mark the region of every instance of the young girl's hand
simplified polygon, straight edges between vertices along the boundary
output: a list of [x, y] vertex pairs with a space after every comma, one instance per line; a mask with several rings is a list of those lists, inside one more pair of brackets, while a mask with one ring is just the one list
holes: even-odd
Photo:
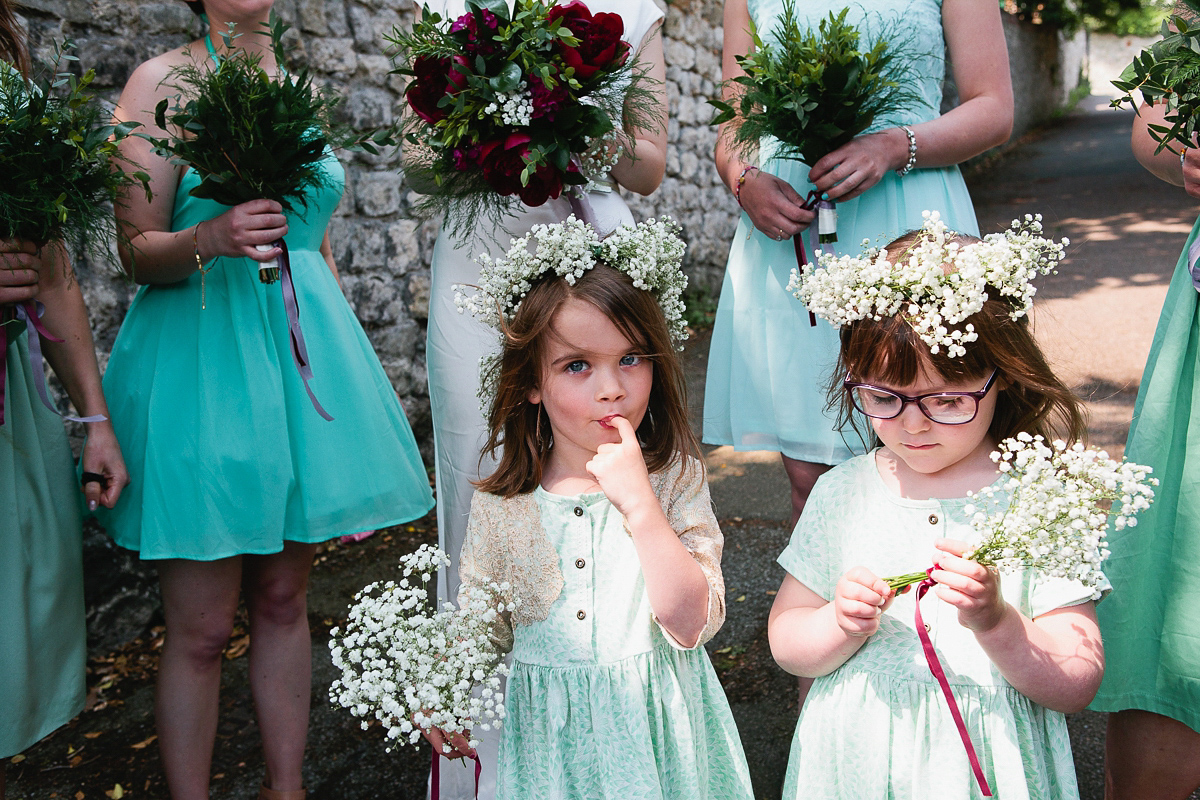
[[972, 547], [961, 540], [939, 539], [935, 544], [940, 553], [935, 556], [935, 568], [930, 576], [937, 582], [936, 593], [941, 599], [957, 608], [960, 624], [976, 633], [989, 631], [999, 624], [1007, 608], [1000, 591], [1000, 577], [996, 572], [976, 562], [960, 557]]
[[627, 518], [633, 516], [637, 511], [651, 507], [662, 509], [651, 485], [642, 451], [632, 424], [625, 417], [617, 416], [609, 420], [609, 425], [617, 430], [621, 438], [620, 443], [604, 443], [599, 446], [596, 453], [585, 466], [589, 474], [595, 479], [611, 503]]
[[[448, 734], [437, 727], [430, 729], [422, 729], [422, 735], [432, 746], [435, 753], [450, 759], [457, 759], [467, 757], [475, 757], [475, 750], [469, 747], [468, 739], [461, 734]], [[448, 753], [444, 748], [447, 744], [450, 749]]]
[[840, 579], [835, 589], [833, 602], [835, 618], [839, 626], [846, 635], [858, 638], [868, 637], [877, 632], [882, 614], [894, 599], [895, 593], [884, 581], [866, 568], [861, 566], [852, 568]]

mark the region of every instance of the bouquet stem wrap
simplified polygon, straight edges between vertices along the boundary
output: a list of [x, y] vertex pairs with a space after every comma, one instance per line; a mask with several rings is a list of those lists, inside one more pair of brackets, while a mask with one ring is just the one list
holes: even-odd
[[282, 253], [278, 260], [283, 277], [282, 292], [289, 331], [292, 356], [309, 398], [316, 411], [327, 421], [333, 421], [333, 417], [321, 406], [309, 384], [313, 374], [299, 318], [299, 310], [290, 265], [289, 252], [285, 241], [280, 239], [273, 245], [281, 248]]
[[915, 617], [916, 629], [921, 642], [926, 661], [944, 696], [967, 754], [971, 767], [982, 793], [986, 797], [993, 797], [992, 792], [983, 771], [961, 713], [923, 621], [920, 608], [920, 601], [931, 587], [937, 582], [931, 578], [932, 566], [925, 574], [925, 578], [918, 584], [915, 597]]
[[[259, 278], [261, 283], [269, 285], [278, 281], [280, 277], [280, 262], [278, 257], [268, 262], [261, 262], [259, 268]], [[278, 239], [277, 242], [269, 244], [261, 244], [255, 246], [256, 250], [263, 252], [267, 252], [280, 245]]]
[[[801, 206], [807, 210], [816, 210], [818, 217], [818, 243], [836, 242], [836, 214], [835, 205], [832, 201], [821, 199], [821, 194], [812, 189]], [[794, 236], [793, 240], [798, 266], [802, 274], [808, 263], [805, 244], [803, 238], [803, 231]], [[811, 328], [816, 326], [816, 318], [814, 313], [810, 310], [808, 315]], [[832, 212], [832, 230], [826, 230], [825, 223]]]
[[60, 343], [64, 341], [51, 334], [39, 320], [45, 309], [41, 304], [31, 300], [16, 306], [0, 307], [0, 425], [4, 424], [8, 334], [6, 322], [16, 320], [25, 322], [28, 333], [28, 349], [30, 364], [36, 390], [42, 403], [54, 413], [70, 421], [81, 422], [94, 422], [103, 421], [108, 418], [102, 415], [83, 417], [60, 414], [50, 400], [47, 389], [39, 334], [52, 342]]

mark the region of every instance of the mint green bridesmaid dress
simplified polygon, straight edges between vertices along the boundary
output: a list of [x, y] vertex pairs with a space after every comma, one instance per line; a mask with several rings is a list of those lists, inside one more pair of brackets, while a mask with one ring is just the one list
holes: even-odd
[[0, 427], [0, 672], [0, 759], [19, 753], [71, 719], [83, 708], [85, 697], [85, 624], [82, 559], [82, 497], [76, 482], [73, 459], [61, 419], [42, 405], [34, 389], [24, 324], [8, 324], [5, 424]]
[[[98, 515], [116, 542], [148, 559], [212, 560], [242, 554], [280, 553], [285, 541], [316, 543], [342, 535], [404, 522], [423, 515], [434, 505], [426, 473], [400, 403], [372, 348], [319, 250], [325, 231], [342, 194], [345, 173], [330, 156], [323, 162], [329, 184], [308, 194], [307, 204], [288, 214], [288, 243], [301, 322], [314, 375], [310, 387], [334, 421], [323, 420], [311, 403], [293, 361], [280, 284], [260, 284], [257, 263], [245, 258], [217, 258], [205, 279], [197, 272], [179, 283], [143, 286], [133, 301], [115, 342], [104, 380], [105, 393], [132, 480], [115, 509]], [[227, 211], [227, 206], [188, 195], [199, 179], [191, 170], [180, 180], [175, 199], [171, 230], [184, 230]]]

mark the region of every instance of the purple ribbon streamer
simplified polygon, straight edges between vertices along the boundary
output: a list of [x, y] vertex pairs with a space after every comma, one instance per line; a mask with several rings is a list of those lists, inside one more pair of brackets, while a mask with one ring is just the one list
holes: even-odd
[[[432, 754], [431, 781], [430, 800], [440, 800], [440, 761], [443, 756], [434, 748]], [[475, 755], [465, 756], [475, 762], [474, 772], [475, 786], [475, 798], [477, 800], [479, 792], [479, 785], [482, 768], [481, 762], [477, 754]]]
[[333, 421], [333, 417], [322, 407], [309, 385], [313, 376], [306, 345], [299, 319], [299, 310], [290, 265], [289, 251], [285, 241], [281, 239], [273, 243], [283, 251], [279, 258], [283, 280], [281, 286], [290, 337], [292, 356], [309, 398], [312, 404], [321, 417], [328, 421]]
[[[28, 350], [30, 365], [36, 391], [43, 405], [57, 415], [69, 421], [86, 423], [104, 421], [108, 418], [103, 415], [94, 415], [83, 417], [61, 414], [50, 400], [47, 388], [40, 337], [59, 344], [64, 341], [50, 333], [41, 323], [40, 318], [44, 312], [44, 306], [39, 302], [31, 301], [12, 307], [15, 313], [12, 318], [25, 322], [28, 333]], [[0, 323], [0, 425], [4, 424], [4, 416], [7, 360], [6, 356], [8, 341], [6, 325]]]
[[1200, 236], [1192, 242], [1189, 248], [1188, 253], [1189, 272], [1195, 289], [1200, 293], [1200, 265], [1196, 262], [1200, 261]]
[[973, 772], [984, 797], [992, 797], [993, 794], [987, 781], [958, 706], [923, 621], [920, 609], [920, 601], [931, 587], [937, 582], [931, 578], [932, 567], [925, 571], [928, 577], [917, 586], [915, 601], [916, 608], [915, 615], [916, 627], [927, 663], [941, 690], [946, 699], [949, 709], [963, 743]]

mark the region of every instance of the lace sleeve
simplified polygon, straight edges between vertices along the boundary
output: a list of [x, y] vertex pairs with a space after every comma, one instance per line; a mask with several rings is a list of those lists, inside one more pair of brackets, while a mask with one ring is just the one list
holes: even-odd
[[[693, 558], [702, 569], [709, 586], [707, 620], [695, 646], [699, 647], [713, 638], [725, 621], [725, 590], [721, 566], [723, 536], [714, 513], [703, 465], [698, 460], [687, 458], [678, 466], [668, 470], [659, 496], [663, 503], [669, 523]], [[678, 642], [659, 624], [660, 629], [675, 648], [686, 649]]]
[[[460, 587], [460, 599], [464, 590], [471, 586], [481, 587], [492, 581], [512, 585], [511, 567], [501, 529], [492, 521], [488, 501], [491, 497], [477, 491], [472, 498], [471, 508], [459, 561]], [[510, 652], [513, 645], [513, 634], [511, 614], [506, 612], [498, 616], [490, 636], [500, 652]], [[511, 591], [503, 598], [506, 603], [511, 601]]]

